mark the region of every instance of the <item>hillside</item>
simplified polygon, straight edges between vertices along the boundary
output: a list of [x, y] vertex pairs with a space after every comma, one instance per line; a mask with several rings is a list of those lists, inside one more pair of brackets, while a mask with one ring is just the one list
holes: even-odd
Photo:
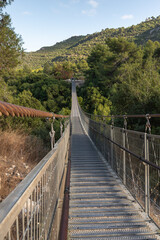
[[139, 24], [126, 28], [122, 27], [121, 28], [113, 29], [106, 28], [105, 30], [84, 36], [75, 36], [49, 47], [43, 47], [36, 52], [26, 53], [22, 63], [21, 67], [26, 64], [31, 68], [34, 69], [42, 67], [46, 62], [61, 62], [67, 60], [78, 63], [81, 59], [86, 59], [91, 50], [93, 46], [99, 43], [105, 43], [106, 38], [111, 37], [115, 37], [122, 36], [134, 41], [138, 44], [145, 44], [149, 39], [153, 41], [160, 41], [160, 15], [156, 18], [152, 17], [147, 19]]
[[51, 52], [64, 49], [69, 49], [67, 48], [73, 47], [71, 46], [77, 43], [82, 39], [85, 37], [83, 36], [74, 36], [70, 38], [61, 42], [57, 43], [54, 45], [50, 47], [43, 47], [39, 50], [36, 52]]

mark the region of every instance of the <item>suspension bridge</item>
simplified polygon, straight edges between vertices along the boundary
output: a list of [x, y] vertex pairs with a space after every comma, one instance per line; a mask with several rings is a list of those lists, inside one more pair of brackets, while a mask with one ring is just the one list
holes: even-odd
[[[60, 139], [54, 147], [5, 200], [0, 205], [0, 239], [4, 240], [39, 239], [44, 240], [48, 239], [73, 240], [92, 240], [111, 239], [115, 240], [122, 239], [130, 239], [134, 240], [143, 239], [153, 240], [160, 239], [159, 233], [160, 221], [160, 169], [159, 165], [160, 157], [160, 136], [146, 133], [133, 131], [111, 125], [107, 125], [105, 117], [91, 115], [83, 112], [77, 101], [75, 82], [72, 82], [72, 109], [70, 121], [66, 127]], [[0, 102], [0, 113], [8, 115], [25, 115], [30, 114], [41, 117], [53, 117], [50, 113], [41, 112], [29, 109], [24, 109], [14, 105], [8, 105]], [[147, 117], [147, 123], [146, 127], [150, 128], [149, 120], [150, 116], [141, 115], [137, 117]], [[54, 115], [56, 117], [68, 117], [66, 116]], [[126, 116], [123, 116], [126, 127]]]

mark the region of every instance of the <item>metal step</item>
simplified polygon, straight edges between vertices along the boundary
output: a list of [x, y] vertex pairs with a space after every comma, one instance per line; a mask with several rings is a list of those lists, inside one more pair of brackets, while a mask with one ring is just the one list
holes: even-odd
[[[92, 186], [97, 187], [102, 186], [106, 186], [106, 182], [107, 181], [101, 181], [97, 183], [98, 182], [76, 182], [76, 183], [72, 181], [70, 186], [73, 187], [71, 186], [76, 187], [78, 186], [81, 187], [89, 186], [87, 187]], [[109, 181], [111, 182], [107, 183], [107, 187], [108, 186], [112, 187], [110, 186], [116, 186], [115, 182], [113, 181]]]
[[147, 235], [145, 236], [146, 235], [136, 236], [123, 236], [117, 237], [111, 236], [103, 237], [105, 236], [96, 237], [98, 236], [84, 237], [71, 237], [68, 239], [73, 240], [156, 240], [157, 238], [153, 236], [155, 235], [149, 234]]
[[[86, 204], [80, 203], [82, 204], [75, 204], [71, 203], [70, 206], [70, 208], [79, 208], [79, 209], [83, 208], [85, 209], [90, 208], [94, 209], [95, 208], [102, 208], [102, 207], [106, 209], [107, 208], [115, 208], [113, 207], [117, 208], [122, 207], [127, 207], [132, 206], [131, 204], [127, 203], [118, 203], [120, 204], [114, 203], [107, 204], [103, 203], [102, 204], [98, 203], [96, 204], [90, 203]], [[71, 210], [72, 212], [72, 209]]]
[[90, 231], [95, 230], [103, 230], [107, 231], [108, 230], [129, 229], [133, 229], [146, 228], [146, 224], [144, 222], [136, 221], [138, 222], [126, 223], [121, 223], [123, 222], [115, 223], [98, 223], [94, 224], [90, 223], [91, 224], [84, 224], [86, 225], [82, 224], [74, 225], [74, 224], [69, 226], [69, 229], [81, 231], [82, 229], [82, 231], [87, 230], [85, 231], [90, 230]]
[[[138, 214], [135, 213], [133, 216], [129, 217], [124, 216], [118, 217], [117, 216], [110, 218], [105, 217], [101, 218], [82, 218], [84, 219], [80, 218], [70, 218], [70, 223], [69, 228], [72, 225], [78, 225], [76, 226], [80, 225], [81, 226], [82, 224], [85, 225], [89, 223], [94, 225], [95, 224], [111, 223], [123, 223], [121, 224], [131, 222], [133, 223], [138, 222], [144, 222], [144, 219], [140, 218]], [[150, 221], [148, 220], [147, 220], [145, 221]]]
[[99, 177], [95, 175], [95, 172], [93, 172], [93, 176], [90, 176], [90, 178], [85, 177], [81, 178], [76, 178], [74, 179], [74, 183], [78, 182], [82, 182], [80, 183], [85, 182], [94, 182], [98, 183], [103, 181], [104, 182], [105, 180], [107, 186], [107, 184], [108, 180], [110, 182], [114, 182], [115, 184], [115, 179], [112, 177], [103, 176]]
[[85, 194], [85, 195], [90, 193], [94, 194], [99, 193], [119, 193], [122, 191], [120, 190], [116, 190], [112, 189], [110, 190], [106, 188], [102, 188], [94, 189], [96, 188], [92, 189], [75, 189], [71, 188], [70, 193], [81, 194]]
[[[72, 170], [71, 175], [71, 177], [77, 178], [81, 178], [88, 177], [86, 178], [93, 177], [93, 174], [89, 172], [78, 171], [80, 172], [78, 173], [74, 173]], [[106, 172], [106, 176], [108, 176], [112, 177], [112, 175], [110, 175], [110, 174], [107, 170]], [[96, 177], [101, 177], [102, 176], [99, 172], [98, 174], [97, 172]]]
[[126, 196], [113, 196], [111, 193], [110, 195], [104, 194], [91, 194], [93, 195], [89, 194], [91, 195], [85, 195], [87, 196], [76, 194], [78, 195], [72, 194], [70, 197], [70, 199], [77, 199], [75, 200], [80, 199], [100, 199], [98, 198], [105, 199], [109, 199], [107, 198], [116, 199], [114, 198], [122, 200], [120, 199], [124, 198], [125, 200]]
[[127, 198], [125, 199], [115, 199], [111, 198], [113, 199], [96, 199], [98, 200], [93, 199], [81, 200], [70, 200], [70, 206], [74, 205], [78, 205], [79, 207], [83, 207], [83, 205], [89, 206], [92, 205], [115, 205], [128, 204], [132, 204], [133, 202], [128, 200]]
[[154, 235], [155, 234], [150, 234], [152, 233], [148, 230], [144, 228], [132, 229], [124, 228], [126, 229], [121, 228], [123, 229], [116, 230], [114, 231], [113, 229], [109, 230], [110, 229], [104, 230], [86, 230], [80, 231], [82, 230], [73, 230], [71, 236], [72, 237], [80, 238], [87, 237], [94, 237], [92, 236], [101, 237], [122, 237], [127, 236], [127, 237], [145, 236], [149, 235], [153, 237]]
[[101, 218], [106, 217], [119, 217], [123, 216], [127, 217], [137, 215], [137, 212], [136, 211], [124, 212], [116, 212], [118, 211], [114, 212], [91, 212], [84, 214], [86, 213], [71, 213], [70, 211], [70, 217], [72, 218], [76, 217], [74, 218], [92, 218], [103, 217]]

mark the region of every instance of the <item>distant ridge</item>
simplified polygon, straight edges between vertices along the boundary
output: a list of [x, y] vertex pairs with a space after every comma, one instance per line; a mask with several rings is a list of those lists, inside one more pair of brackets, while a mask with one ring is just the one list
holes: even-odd
[[123, 27], [115, 29], [113, 28], [111, 29], [107, 28], [99, 32], [98, 32], [84, 36], [73, 36], [70, 38], [60, 42], [52, 46], [45, 46], [40, 49], [36, 52], [26, 53], [21, 67], [26, 64], [31, 68], [34, 69], [42, 67], [46, 62], [56, 62], [69, 61], [77, 63], [82, 60], [87, 58], [88, 55], [92, 49], [96, 44], [104, 44], [106, 39], [109, 37], [116, 37], [121, 36], [125, 37], [130, 40], [135, 41], [139, 45], [143, 45], [149, 40], [156, 41], [160, 41], [160, 16], [148, 18], [144, 21], [139, 24], [129, 27], [125, 28]]
[[44, 47], [43, 47], [36, 52], [49, 52], [58, 50], [62, 49], [66, 49], [72, 47], [72, 45], [73, 45], [77, 43], [86, 36], [72, 36], [72, 37], [66, 40], [59, 42], [52, 46]]

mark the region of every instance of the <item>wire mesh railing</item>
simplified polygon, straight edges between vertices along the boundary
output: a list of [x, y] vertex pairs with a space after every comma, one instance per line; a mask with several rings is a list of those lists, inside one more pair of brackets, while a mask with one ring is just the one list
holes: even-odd
[[48, 239], [52, 233], [52, 239], [58, 240], [58, 237], [61, 211], [59, 207], [59, 200], [64, 196], [61, 196], [63, 186], [63, 182], [64, 172], [66, 171], [68, 156], [69, 141], [70, 131], [70, 122], [64, 132], [61, 138], [56, 144], [53, 150], [48, 153], [41, 161], [14, 190], [0, 205], [0, 240], [44, 240]]
[[113, 125], [108, 125], [101, 120], [103, 120], [102, 116], [98, 116], [94, 117], [93, 116], [82, 111], [83, 110], [79, 107], [80, 114], [81, 120], [86, 131], [93, 141], [98, 149], [103, 155], [107, 162], [111, 165], [113, 169], [121, 179], [124, 184], [148, 215], [153, 219], [156, 224], [160, 227], [160, 136], [129, 130], [122, 128], [116, 127]]

